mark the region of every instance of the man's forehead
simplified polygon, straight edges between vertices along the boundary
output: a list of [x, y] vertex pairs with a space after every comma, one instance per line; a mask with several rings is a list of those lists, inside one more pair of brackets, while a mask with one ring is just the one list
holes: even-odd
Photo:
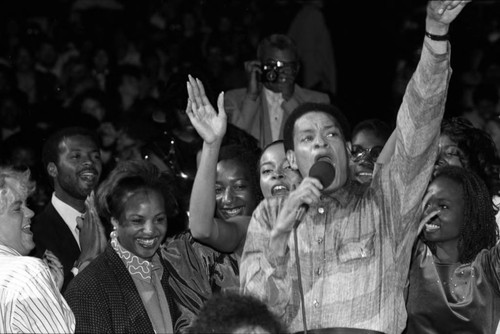
[[309, 127], [309, 123], [314, 122], [320, 122], [323, 128], [331, 128], [333, 127], [341, 130], [340, 124], [336, 118], [332, 115], [328, 113], [321, 111], [316, 111], [312, 110], [302, 115], [295, 121], [294, 128], [299, 131]]
[[262, 55], [263, 61], [276, 60], [288, 62], [292, 61], [296, 61], [296, 58], [294, 54], [291, 50], [287, 49], [281, 49], [271, 46], [266, 48], [265, 48], [263, 53]]
[[76, 135], [68, 136], [63, 137], [59, 144], [59, 149], [78, 149], [84, 147], [88, 147], [92, 149], [97, 149], [97, 145], [91, 137], [85, 135], [81, 135], [80, 134]]

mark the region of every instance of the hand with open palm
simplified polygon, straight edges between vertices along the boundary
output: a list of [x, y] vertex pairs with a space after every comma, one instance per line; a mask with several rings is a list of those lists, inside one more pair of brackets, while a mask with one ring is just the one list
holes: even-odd
[[187, 83], [187, 88], [189, 97], [186, 112], [192, 124], [198, 133], [207, 144], [220, 143], [226, 131], [227, 123], [227, 117], [224, 108], [224, 92], [220, 93], [217, 100], [218, 114], [215, 110], [208, 99], [205, 92], [204, 86], [200, 80], [189, 75], [189, 80]]

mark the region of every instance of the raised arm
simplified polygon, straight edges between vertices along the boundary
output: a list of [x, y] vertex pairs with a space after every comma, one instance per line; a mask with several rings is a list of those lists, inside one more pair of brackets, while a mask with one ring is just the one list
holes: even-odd
[[249, 218], [239, 219], [234, 222], [229, 223], [214, 217], [216, 203], [215, 190], [217, 163], [223, 137], [226, 131], [227, 119], [223, 104], [224, 94], [220, 94], [218, 98], [218, 114], [214, 109], [207, 97], [201, 81], [190, 76], [187, 85], [189, 98], [186, 112], [191, 122], [204, 141], [200, 161], [191, 193], [189, 226], [193, 237], [206, 244], [218, 250], [225, 252], [232, 252], [238, 247], [244, 237]]
[[[436, 157], [440, 126], [444, 112], [449, 81], [451, 74], [449, 44], [447, 37], [449, 25], [463, 9], [467, 1], [435, 1], [428, 1], [424, 42], [421, 56], [418, 66], [407, 87], [397, 118], [396, 135], [394, 155], [390, 158], [390, 162], [377, 173], [382, 178], [378, 178], [380, 189], [389, 190], [384, 192], [384, 201], [390, 204], [393, 219], [383, 220], [387, 228], [392, 231], [398, 246], [412, 242], [408, 239], [416, 238], [418, 227], [413, 218], [418, 215], [419, 205], [432, 174], [433, 167]], [[390, 184], [391, 188], [385, 188], [384, 184]]]

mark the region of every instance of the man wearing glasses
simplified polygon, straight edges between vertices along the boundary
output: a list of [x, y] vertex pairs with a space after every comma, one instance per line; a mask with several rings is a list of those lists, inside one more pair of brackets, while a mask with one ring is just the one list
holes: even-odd
[[299, 105], [305, 102], [330, 103], [328, 95], [303, 88], [295, 83], [297, 75], [300, 69], [297, 50], [293, 40], [284, 35], [275, 34], [261, 40], [257, 50], [257, 59], [244, 63], [248, 78], [247, 88], [231, 90], [225, 93], [225, 108], [229, 122], [246, 131], [256, 138], [262, 148], [274, 141], [283, 138], [283, 126], [288, 115]]

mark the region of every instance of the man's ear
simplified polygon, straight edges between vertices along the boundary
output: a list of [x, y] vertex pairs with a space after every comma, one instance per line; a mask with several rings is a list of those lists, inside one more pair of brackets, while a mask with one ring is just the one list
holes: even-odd
[[47, 171], [48, 175], [52, 177], [56, 177], [58, 173], [57, 168], [57, 167], [54, 162], [49, 162], [47, 165]]
[[295, 170], [298, 170], [298, 166], [296, 162], [296, 159], [295, 154], [293, 150], [289, 150], [286, 152], [286, 156], [291, 168]]

